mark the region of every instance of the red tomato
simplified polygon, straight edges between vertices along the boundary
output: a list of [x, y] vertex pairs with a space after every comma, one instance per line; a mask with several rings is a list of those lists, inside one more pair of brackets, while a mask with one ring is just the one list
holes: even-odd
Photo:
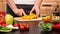
[[20, 26], [24, 24], [20, 23], [18, 25]]
[[24, 23], [23, 24], [25, 28], [25, 29], [29, 29], [30, 27], [28, 24]]
[[21, 29], [19, 30], [24, 30], [25, 29], [23, 25], [22, 24], [19, 28]]
[[0, 13], [0, 18], [4, 18], [5, 17], [1, 14]]
[[3, 19], [1, 19], [0, 22], [0, 24], [5, 24], [5, 20]]
[[1, 26], [5, 27], [9, 25], [7, 24], [1, 24]]
[[28, 29], [31, 27], [28, 25], [26, 25], [25, 28]]
[[6, 15], [6, 12], [4, 11], [0, 11], [0, 14]]
[[16, 23], [15, 22], [14, 27], [18, 27], [18, 24]]
[[23, 23], [23, 24], [25, 28], [27, 24], [25, 23]]
[[4, 18], [6, 14], [6, 12], [4, 11], [0, 11], [0, 18]]

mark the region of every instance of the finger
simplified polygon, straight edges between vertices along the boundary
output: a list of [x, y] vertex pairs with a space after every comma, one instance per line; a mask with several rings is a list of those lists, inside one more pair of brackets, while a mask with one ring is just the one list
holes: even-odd
[[18, 14], [15, 15], [20, 16], [22, 15], [18, 13]]
[[33, 7], [32, 10], [30, 12], [31, 14], [34, 10], [34, 9]]
[[25, 15], [27, 14], [25, 12], [22, 8], [22, 14]]
[[19, 12], [15, 14], [18, 16], [22, 16], [23, 15]]
[[20, 13], [20, 10], [18, 15], [21, 16], [22, 16], [22, 10]]
[[23, 15], [27, 15], [26, 14], [23, 10]]
[[19, 16], [22, 16], [22, 13], [19, 13]]
[[40, 13], [39, 9], [36, 9], [36, 14], [38, 17]]
[[[19, 15], [22, 16], [23, 14], [24, 9], [23, 11], [23, 9], [19, 9]], [[21, 12], [20, 13], [20, 11], [21, 11]]]

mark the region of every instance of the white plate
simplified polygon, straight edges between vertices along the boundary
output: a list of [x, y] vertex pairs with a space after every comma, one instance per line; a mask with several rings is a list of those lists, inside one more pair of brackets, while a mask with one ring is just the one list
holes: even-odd
[[26, 20], [22, 20], [20, 19], [22, 18], [18, 17], [13, 18], [18, 21], [41, 21], [43, 19], [40, 17], [36, 19]]

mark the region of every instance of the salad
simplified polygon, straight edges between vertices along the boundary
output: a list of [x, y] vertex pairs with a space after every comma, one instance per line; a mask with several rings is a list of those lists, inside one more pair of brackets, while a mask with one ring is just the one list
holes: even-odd
[[60, 31], [60, 17], [58, 16], [45, 16], [47, 17], [42, 17], [42, 22], [43, 20], [42, 24], [40, 21], [39, 26], [43, 31], [51, 31], [53, 29], [59, 29]]
[[39, 25], [42, 30], [45, 31], [51, 31], [52, 29], [52, 24], [50, 23], [40, 23]]

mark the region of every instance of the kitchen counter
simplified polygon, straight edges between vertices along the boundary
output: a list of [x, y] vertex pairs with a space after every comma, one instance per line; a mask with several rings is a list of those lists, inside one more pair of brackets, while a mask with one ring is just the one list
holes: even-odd
[[53, 30], [49, 32], [47, 32], [41, 31], [41, 28], [40, 28], [36, 25], [32, 26], [31, 26], [29, 30], [29, 31], [20, 32], [19, 30], [14, 30], [10, 32], [6, 33], [0, 32], [0, 34], [60, 34], [60, 30]]

